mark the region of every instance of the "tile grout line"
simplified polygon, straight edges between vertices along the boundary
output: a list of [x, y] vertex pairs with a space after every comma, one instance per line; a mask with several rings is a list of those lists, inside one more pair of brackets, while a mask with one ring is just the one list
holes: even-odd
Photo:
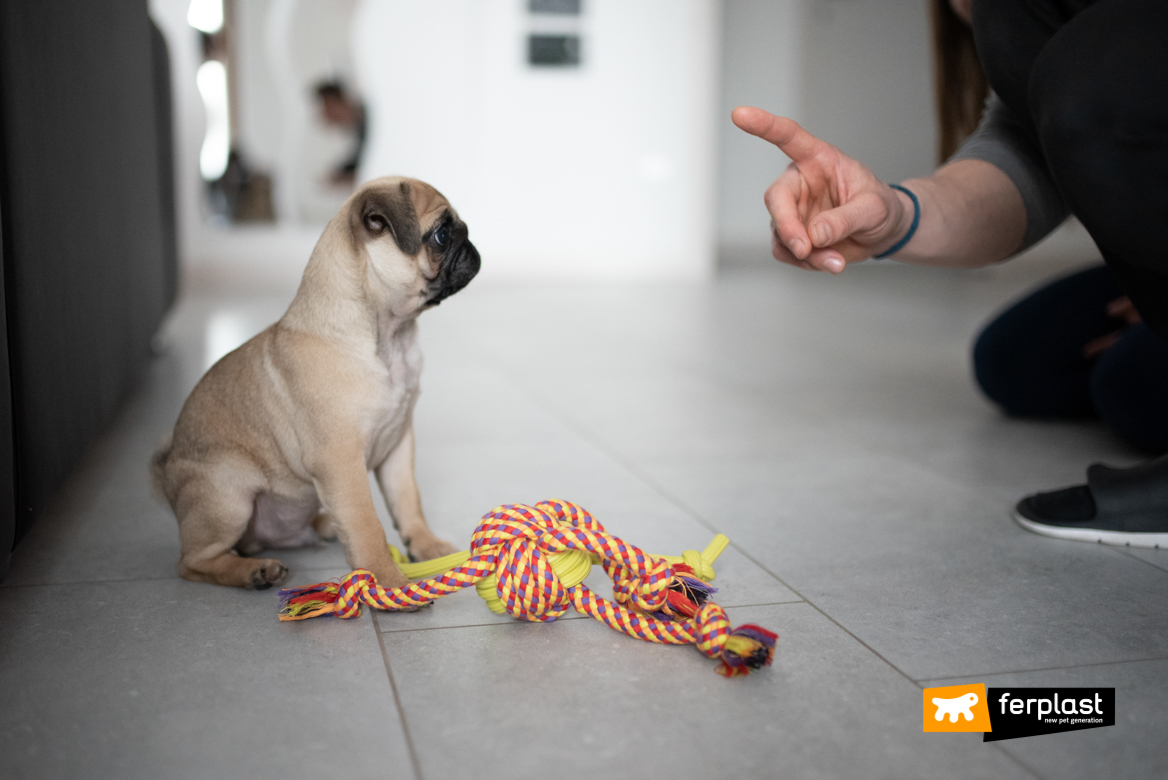
[[967, 679], [973, 677], [990, 677], [1014, 674], [1024, 674], [1037, 672], [1065, 670], [1135, 663], [1144, 663], [1168, 660], [1168, 656], [1157, 656], [1144, 658], [1125, 659], [1110, 661], [1101, 661], [1089, 663], [1047, 667], [989, 672], [973, 673], [965, 675], [954, 675], [948, 676], [919, 678], [918, 684], [925, 682], [942, 682], [952, 680]]
[[62, 586], [117, 584], [140, 582], [159, 582], [180, 579], [177, 575], [167, 577], [153, 577], [85, 580], [78, 581], [46, 582], [0, 584], [0, 591], [11, 589], [36, 588], [42, 588]]
[[369, 610], [381, 655], [395, 703], [413, 770], [416, 780], [424, 780], [423, 774], [418, 753], [412, 737], [404, 707], [394, 678], [380, 627], [375, 610]]
[[1168, 569], [1138, 556], [1134, 555], [1125, 548], [1113, 545], [1103, 545], [1116, 552], [1138, 561], [1158, 570], [1163, 572], [1168, 573]]
[[[183, 579], [177, 575], [163, 577], [135, 577], [112, 579], [99, 579], [72, 581], [0, 584], [0, 591], [7, 589], [36, 588], [83, 585], [122, 584], [140, 582], [164, 582]], [[298, 569], [294, 572], [305, 572], [339, 570], [338, 567], [327, 566]], [[195, 584], [207, 584], [205, 583], [191, 583]], [[283, 586], [286, 583], [279, 583]]]
[[771, 602], [743, 604], [719, 604], [726, 609], [736, 609], [793, 604], [810, 603], [805, 599], [801, 597], [797, 599]]

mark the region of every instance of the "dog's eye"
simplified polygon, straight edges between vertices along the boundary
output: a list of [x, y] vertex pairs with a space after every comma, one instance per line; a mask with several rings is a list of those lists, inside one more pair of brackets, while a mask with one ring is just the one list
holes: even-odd
[[370, 214], [365, 217], [365, 227], [372, 233], [380, 233], [386, 230], [388, 226], [385, 220], [380, 215], [374, 214]]
[[435, 231], [432, 237], [433, 242], [440, 247], [444, 247], [449, 239], [450, 232], [448, 226], [444, 225]]

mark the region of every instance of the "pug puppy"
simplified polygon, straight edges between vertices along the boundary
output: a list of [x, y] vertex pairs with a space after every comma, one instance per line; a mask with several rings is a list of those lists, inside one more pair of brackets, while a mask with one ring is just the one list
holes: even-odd
[[340, 538], [349, 567], [369, 569], [386, 588], [408, 583], [389, 555], [386, 536], [374, 506], [367, 475], [374, 471], [395, 525], [412, 558], [427, 559], [451, 553], [456, 548], [433, 535], [424, 517], [415, 477], [413, 415], [423, 360], [417, 344], [417, 316], [467, 285], [480, 269], [480, 258], [456, 212], [438, 191], [421, 181], [385, 177], [366, 184], [353, 194], [325, 229], [310, 258], [295, 298], [281, 320], [214, 364], [185, 402], [173, 432], [151, 459], [152, 479], [177, 516], [181, 546], [178, 574], [185, 579], [260, 590], [282, 581], [289, 570], [274, 558], [251, 557], [265, 549], [298, 547], [324, 539]]

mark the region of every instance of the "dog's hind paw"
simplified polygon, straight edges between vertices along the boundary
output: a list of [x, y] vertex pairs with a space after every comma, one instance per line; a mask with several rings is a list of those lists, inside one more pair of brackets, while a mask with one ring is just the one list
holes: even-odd
[[289, 570], [278, 561], [274, 560], [256, 561], [262, 565], [251, 572], [250, 587], [254, 590], [265, 590], [282, 581], [286, 578]]

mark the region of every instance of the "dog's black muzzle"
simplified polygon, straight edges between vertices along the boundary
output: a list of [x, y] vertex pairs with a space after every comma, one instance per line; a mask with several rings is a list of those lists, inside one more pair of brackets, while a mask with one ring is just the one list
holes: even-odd
[[445, 256], [439, 268], [438, 274], [430, 284], [427, 305], [434, 306], [464, 288], [480, 270], [480, 255], [471, 242], [465, 240]]

